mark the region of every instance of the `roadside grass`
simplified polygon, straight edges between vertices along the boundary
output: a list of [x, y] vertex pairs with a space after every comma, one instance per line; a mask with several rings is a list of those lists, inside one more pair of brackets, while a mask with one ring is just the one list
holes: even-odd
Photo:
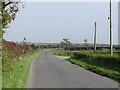
[[[100, 75], [105, 76], [114, 80], [120, 82], [120, 51], [116, 50], [115, 52], [114, 50], [114, 55], [111, 56], [109, 53], [109, 50], [99, 50], [95, 52], [93, 50], [87, 51], [84, 50], [80, 51], [63, 51], [65, 50], [61, 51], [63, 50], [60, 51], [59, 49], [54, 51], [56, 52], [55, 53], [56, 55], [70, 56], [70, 58], [66, 59], [68, 61], [79, 66], [91, 71]], [[69, 52], [69, 55], [67, 53]]]
[[72, 52], [63, 50], [61, 49], [55, 49], [54, 52], [55, 55], [64, 56], [68, 56], [72, 55]]
[[3, 72], [2, 75], [3, 76], [2, 79], [2, 87], [5, 88], [24, 88], [27, 78], [28, 78], [29, 70], [33, 57], [36, 57], [34, 56], [38, 55], [39, 51], [37, 51], [31, 54], [24, 55], [21, 59], [22, 60], [16, 60], [18, 61], [12, 60], [10, 61], [12, 62], [10, 62], [12, 66], [11, 70], [6, 72]]
[[118, 71], [109, 70], [111, 69], [106, 69], [102, 67], [96, 66], [91, 65], [84, 62], [78, 61], [74, 59], [68, 58], [70, 59], [65, 59], [68, 61], [72, 63], [73, 64], [75, 64], [86, 69], [87, 70], [89, 70], [95, 73], [100, 75], [105, 76], [112, 79], [117, 81], [120, 82], [120, 73], [116, 72]]
[[108, 54], [97, 53], [85, 52], [74, 52], [72, 56], [68, 59], [67, 60], [74, 64], [78, 65], [85, 68], [86, 69], [94, 72], [103, 76], [105, 76], [115, 80], [119, 82], [120, 82], [120, 59], [119, 55], [116, 55], [116, 54], [112, 56]]

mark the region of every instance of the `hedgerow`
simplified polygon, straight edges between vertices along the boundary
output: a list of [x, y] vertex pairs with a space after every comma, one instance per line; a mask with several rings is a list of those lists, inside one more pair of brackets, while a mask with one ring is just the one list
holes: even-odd
[[31, 53], [39, 48], [40, 47], [33, 45], [35, 44], [30, 45], [26, 44], [22, 44], [16, 43], [12, 41], [8, 41], [4, 40], [3, 41], [2, 45], [3, 43], [2, 47], [3, 45], [2, 52], [2, 68], [3, 72], [8, 71], [11, 69], [12, 69], [10, 62], [12, 60], [17, 60], [15, 61], [20, 60], [21, 57], [23, 57], [21, 56], [29, 53]]

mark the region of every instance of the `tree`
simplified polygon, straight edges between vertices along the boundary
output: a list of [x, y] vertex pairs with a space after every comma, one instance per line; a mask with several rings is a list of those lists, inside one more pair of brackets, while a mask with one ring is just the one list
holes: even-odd
[[72, 45], [69, 39], [67, 38], [63, 38], [62, 42], [61, 40], [61, 45], [63, 49], [64, 47], [64, 50], [70, 50], [70, 46]]
[[5, 31], [6, 28], [8, 28], [8, 24], [12, 22], [10, 21], [14, 21], [16, 16], [16, 13], [19, 11], [18, 6], [19, 1], [17, 2], [12, 2], [12, 0], [5, 0], [4, 2], [0, 1], [0, 18], [1, 16], [0, 20], [1, 18], [0, 22], [1, 22], [0, 28], [2, 32], [1, 31], [2, 35], [3, 35]]
[[24, 37], [23, 41], [25, 49], [24, 48], [24, 53], [28, 52], [27, 51], [27, 39]]
[[88, 46], [89, 46], [87, 37], [85, 40], [84, 38], [84, 44], [86, 49], [88, 50]]

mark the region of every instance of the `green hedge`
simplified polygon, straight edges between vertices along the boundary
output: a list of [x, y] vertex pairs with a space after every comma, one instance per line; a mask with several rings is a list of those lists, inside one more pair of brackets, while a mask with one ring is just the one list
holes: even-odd
[[76, 64], [83, 67], [96, 73], [101, 75], [106, 76], [110, 78], [120, 82], [120, 59], [119, 55], [112, 55], [112, 56], [108, 54], [103, 54], [101, 53], [97, 54], [99, 53], [89, 52], [74, 52], [70, 59], [67, 60], [74, 64]]
[[88, 63], [93, 63], [99, 65], [104, 65], [105, 66], [106, 64], [106, 67], [110, 67], [109, 66], [113, 68], [116, 68], [114, 67], [119, 68], [120, 66], [120, 57], [118, 55], [114, 55], [112, 56], [108, 54], [98, 54], [90, 52], [86, 53], [87, 52], [74, 52], [72, 57], [76, 59], [80, 59], [78, 60], [82, 59], [86, 59], [82, 61], [84, 61]]

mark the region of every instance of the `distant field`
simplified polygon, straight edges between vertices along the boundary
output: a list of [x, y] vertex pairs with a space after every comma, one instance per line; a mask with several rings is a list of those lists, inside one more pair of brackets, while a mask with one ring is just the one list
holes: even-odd
[[93, 51], [69, 51], [59, 50], [55, 50], [55, 54], [57, 55], [61, 55], [65, 56], [69, 55], [71, 57], [68, 59], [67, 60], [74, 64], [76, 64], [80, 66], [85, 68], [86, 69], [90, 70], [96, 73], [110, 78], [120, 82], [120, 51], [116, 50], [115, 52], [114, 50], [114, 55], [110, 56], [112, 55], [110, 55], [108, 50], [103, 51], [101, 50], [95, 52]]

